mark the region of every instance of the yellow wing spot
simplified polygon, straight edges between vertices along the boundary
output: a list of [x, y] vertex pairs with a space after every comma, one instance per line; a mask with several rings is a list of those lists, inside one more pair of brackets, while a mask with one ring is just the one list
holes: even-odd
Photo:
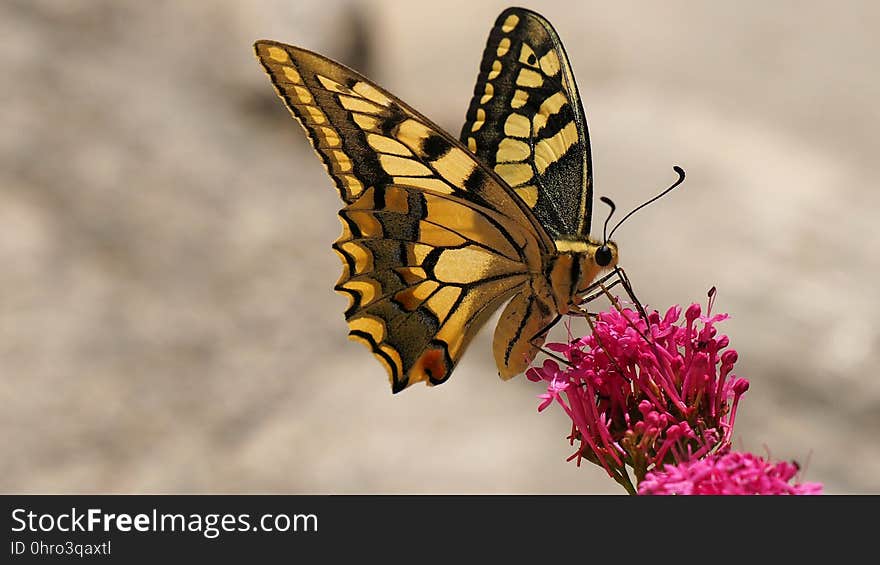
[[438, 281], [457, 284], [468, 284], [487, 278], [521, 272], [525, 267], [522, 263], [512, 261], [498, 254], [470, 245], [462, 248], [444, 250], [441, 254], [434, 267], [433, 272]]
[[474, 132], [478, 131], [484, 124], [486, 115], [485, 110], [479, 107], [476, 112], [476, 118], [474, 122], [471, 127], [471, 131]]
[[382, 153], [405, 156], [412, 156], [412, 152], [407, 147], [395, 140], [381, 135], [371, 133], [367, 135], [367, 142], [375, 151]]
[[502, 65], [500, 61], [495, 60], [489, 73], [486, 79], [490, 81], [495, 79], [500, 73], [502, 69]]
[[355, 176], [351, 175], [339, 175], [346, 188], [349, 194], [349, 199], [360, 195], [364, 188], [363, 184]]
[[539, 72], [526, 68], [522, 68], [519, 73], [516, 80], [516, 85], [532, 88], [538, 88], [542, 86], [543, 82], [543, 78]]
[[413, 247], [413, 253], [415, 261], [420, 264], [425, 260], [427, 256], [434, 248], [431, 246], [419, 243], [415, 243]]
[[[339, 258], [343, 267], [343, 271], [337, 282], [337, 287], [341, 287], [344, 283], [348, 281], [351, 275], [347, 256], [336, 248], [332, 248]], [[349, 303], [346, 310], [350, 309], [356, 302], [351, 293], [341, 291], [337, 288], [337, 292], [349, 298]]]
[[539, 64], [542, 71], [548, 76], [553, 77], [560, 71], [560, 62], [555, 50], [551, 50], [540, 59]]
[[302, 84], [302, 79], [296, 69], [291, 66], [283, 66], [283, 73], [285, 77], [289, 82], [293, 83]]
[[508, 33], [516, 27], [519, 22], [519, 18], [516, 14], [512, 14], [507, 17], [503, 23], [501, 28], [503, 33]]
[[504, 56], [509, 50], [511, 43], [509, 38], [505, 37], [500, 41], [496, 50], [496, 54], [499, 58]]
[[350, 329], [363, 332], [372, 336], [376, 343], [383, 341], [385, 335], [385, 325], [382, 320], [371, 316], [364, 315], [353, 319], [348, 322]]
[[[517, 251], [504, 235], [511, 235], [520, 243], [520, 233], [511, 226], [507, 227], [508, 232], [502, 232], [500, 228], [493, 224], [484, 216], [465, 209], [455, 201], [432, 195], [425, 195], [428, 223], [421, 223], [419, 241], [437, 247], [456, 247], [466, 243], [462, 237], [449, 230], [453, 229], [478, 243], [484, 244], [492, 249], [494, 253], [499, 253], [507, 257], [515, 258], [519, 256]], [[439, 226], [449, 226], [447, 229]]]
[[511, 162], [518, 162], [525, 161], [531, 154], [530, 146], [526, 143], [512, 138], [504, 138], [500, 143], [496, 155], [496, 162], [500, 163]]
[[347, 154], [342, 151], [338, 150], [334, 150], [329, 153], [333, 162], [337, 165], [338, 171], [343, 173], [348, 172], [352, 170], [352, 163], [350, 159]]
[[267, 47], [266, 51], [271, 59], [279, 63], [286, 63], [290, 62], [290, 58], [288, 53], [284, 50], [278, 47], [271, 46], [273, 47]]
[[574, 122], [569, 122], [565, 127], [550, 138], [540, 140], [535, 147], [535, 153], [534, 162], [539, 174], [543, 174], [546, 169], [568, 151], [568, 149], [578, 141], [578, 135], [576, 126]]
[[532, 165], [525, 163], [514, 164], [506, 163], [496, 164], [494, 169], [509, 185], [514, 186], [521, 185], [531, 180], [533, 176]]
[[369, 250], [362, 247], [358, 244], [352, 241], [348, 241], [340, 244], [340, 247], [347, 255], [355, 261], [355, 270], [354, 274], [359, 275], [373, 270], [373, 255]]
[[448, 316], [454, 307], [456, 302], [461, 294], [462, 290], [460, 287], [447, 286], [442, 288], [435, 293], [427, 301], [427, 306], [438, 318], [441, 324]]
[[446, 180], [454, 186], [461, 186], [464, 182], [473, 172], [476, 167], [476, 163], [461, 150], [457, 148], [453, 148], [444, 155], [431, 163], [432, 167]]
[[399, 352], [390, 345], [384, 343], [379, 345], [379, 349], [392, 360], [395, 366], [394, 369], [390, 366], [386, 357], [380, 355], [374, 352], [374, 356], [378, 358], [383, 365], [385, 365], [389, 373], [391, 379], [393, 374], [402, 375], [403, 371], [403, 363]]
[[523, 138], [531, 138], [531, 123], [528, 118], [520, 114], [512, 113], [505, 122], [504, 127], [504, 133], [508, 136]]
[[459, 326], [465, 318], [457, 313], [461, 310], [461, 306], [448, 320], [449, 324], [443, 326], [435, 337], [446, 342], [449, 354], [452, 358], [456, 358], [460, 353], [464, 340], [465, 333], [464, 328]]
[[375, 209], [375, 189], [371, 186], [358, 199], [347, 206], [347, 210], [366, 210], [371, 211]]
[[[395, 133], [395, 137], [415, 153], [419, 154], [423, 144], [423, 140], [431, 135], [431, 130], [423, 124], [413, 119], [407, 119], [398, 125]], [[397, 173], [404, 175], [407, 173]]]
[[315, 75], [323, 87], [327, 90], [342, 94], [354, 94], [351, 90], [337, 82], [327, 77], [320, 75]]
[[381, 225], [371, 212], [349, 211], [347, 216], [357, 225], [362, 237], [369, 238], [381, 238], [383, 234], [382, 226]]
[[568, 103], [568, 99], [561, 90], [545, 100], [541, 105], [533, 119], [534, 131], [539, 132], [546, 124], [549, 118], [557, 113], [562, 107]]
[[522, 46], [519, 58], [519, 62], [532, 67], [537, 68], [537, 58], [534, 51], [527, 43], [523, 43]]
[[414, 286], [403, 290], [395, 294], [394, 299], [403, 306], [407, 311], [413, 311], [435, 291], [440, 285], [436, 282], [432, 280], [426, 280]]
[[538, 199], [538, 191], [536, 186], [530, 185], [515, 187], [514, 189], [518, 196], [532, 209], [536, 204]]
[[353, 238], [353, 234], [352, 234], [347, 221], [340, 216], [338, 216], [342, 227], [342, 232], [340, 236], [337, 240], [337, 242], [342, 242]]
[[[447, 246], [452, 247], [462, 245], [466, 241], [460, 236], [434, 223], [430, 223], [425, 221], [419, 221], [419, 241], [437, 246]], [[439, 221], [434, 216], [430, 216], [431, 222]]]
[[409, 210], [408, 196], [408, 192], [401, 188], [392, 186], [385, 190], [385, 209], [391, 211], [407, 214]]
[[[373, 344], [367, 339], [357, 334], [349, 333], [348, 338], [349, 340], [361, 343], [367, 347], [372, 350]], [[385, 359], [381, 358], [377, 355], [377, 357], [387, 369], [391, 373], [391, 368]]]
[[382, 111], [382, 107], [364, 99], [342, 95], [338, 96], [341, 105], [346, 109], [355, 112], [360, 112], [368, 114], [376, 114]]
[[336, 147], [340, 145], [340, 139], [337, 133], [333, 128], [327, 127], [319, 127], [321, 128], [316, 128], [320, 133], [325, 145], [329, 147]]
[[395, 270], [403, 279], [405, 283], [410, 285], [418, 283], [426, 279], [427, 275], [423, 268], [419, 267], [403, 267], [395, 269]]
[[306, 104], [310, 104], [314, 102], [314, 100], [311, 94], [305, 87], [299, 86], [294, 86], [293, 90], [299, 102]]
[[489, 101], [492, 97], [494, 93], [494, 88], [492, 84], [487, 82], [485, 86], [484, 95], [481, 97], [480, 104], [484, 104]]
[[432, 176], [432, 171], [421, 163], [415, 160], [402, 157], [384, 154], [378, 154], [380, 164], [385, 171], [390, 175], [394, 176], [398, 175], [403, 176]]
[[451, 186], [444, 181], [436, 178], [415, 177], [395, 176], [392, 182], [404, 186], [410, 186], [426, 190], [444, 194], [451, 194], [455, 191]]
[[[342, 285], [342, 288], [356, 292], [360, 298], [360, 303], [362, 306], [370, 303], [378, 297], [382, 295], [382, 291], [381, 286], [378, 281], [370, 278], [364, 278], [359, 280], [349, 280]], [[373, 328], [378, 322], [380, 334], [372, 334], [379, 342], [384, 336], [384, 325], [379, 321], [374, 321], [374, 324], [370, 324]]]
[[513, 96], [511, 100], [511, 107], [515, 109], [521, 108], [523, 106], [527, 103], [529, 95], [526, 91], [520, 89], [516, 89]]
[[379, 125], [380, 120], [376, 117], [358, 113], [353, 113], [352, 115], [355, 122], [362, 130], [367, 131], [373, 130], [377, 130]]
[[[461, 205], [454, 201], [444, 198], [431, 195], [425, 197], [426, 211], [426, 219], [430, 222], [439, 226], [446, 226], [450, 229], [456, 229], [460, 228], [460, 222], [464, 215], [467, 215], [469, 211], [463, 210]], [[451, 233], [444, 227], [440, 238], [427, 239], [420, 237], [420, 241], [431, 244], [435, 246], [442, 246], [449, 247], [457, 245], [449, 242], [444, 234]], [[469, 237], [473, 234], [468, 234]]]
[[355, 84], [353, 88], [354, 92], [373, 102], [382, 106], [387, 107], [391, 105], [391, 100], [373, 86], [365, 82], [361, 81]]
[[468, 148], [471, 152], [476, 153], [477, 149], [477, 145], [476, 141], [474, 137], [468, 137], [467, 142]]
[[393, 300], [401, 306], [406, 311], [411, 312], [417, 309], [423, 300], [415, 296], [415, 291], [419, 286], [407, 288], [394, 294]]
[[326, 122], [326, 118], [322, 111], [318, 108], [314, 106], [303, 106], [305, 110], [309, 115], [309, 119], [316, 124], [322, 124]]

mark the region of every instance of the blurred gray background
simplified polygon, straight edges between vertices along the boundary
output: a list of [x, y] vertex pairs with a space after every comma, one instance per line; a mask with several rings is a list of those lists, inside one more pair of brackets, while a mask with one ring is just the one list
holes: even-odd
[[[569, 425], [561, 411], [535, 412], [541, 387], [523, 379], [500, 383], [492, 361], [489, 330], [479, 335], [448, 384], [391, 395], [384, 370], [361, 345], [346, 340], [345, 299], [331, 291], [341, 267], [330, 246], [339, 233], [337, 196], [298, 125], [289, 118], [251, 52], [254, 39], [270, 38], [314, 49], [357, 68], [458, 135], [488, 32], [504, 2], [286, 1], [151, 2], [6, 0], [0, 6], [0, 335], [0, 492], [623, 493], [600, 469], [567, 463]], [[834, 493], [880, 492], [880, 421], [878, 255], [880, 84], [877, 4], [870, 2], [524, 2], [553, 21], [567, 48], [587, 111], [593, 145], [596, 189], [626, 211], [673, 181], [672, 164], [684, 166], [689, 178], [680, 190], [637, 216], [617, 233], [623, 262], [645, 302], [657, 307], [703, 300], [710, 285], [719, 287], [717, 309], [734, 317], [722, 326], [741, 355], [737, 373], [752, 380], [737, 421], [737, 447], [804, 463], [806, 480], [822, 481]]]

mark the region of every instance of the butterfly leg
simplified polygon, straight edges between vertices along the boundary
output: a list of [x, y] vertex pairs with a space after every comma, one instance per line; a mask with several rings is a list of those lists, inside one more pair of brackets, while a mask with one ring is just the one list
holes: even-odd
[[604, 288], [610, 289], [623, 282], [619, 275], [616, 266], [616, 268], [591, 284], [586, 290], [587, 296], [582, 301], [582, 303], [586, 303], [591, 302], [607, 293], [603, 290], [602, 290], [604, 283], [612, 279], [617, 278], [611, 284]]
[[648, 323], [648, 316], [644, 307], [636, 295], [629, 279], [624, 269], [616, 266], [614, 270], [618, 275], [618, 279], [622, 285], [630, 299], [636, 307], [640, 315]]
[[[647, 313], [641, 302], [636, 295], [629, 279], [624, 269], [620, 267], [615, 267], [612, 271], [596, 281], [587, 288], [587, 296], [582, 300], [582, 304], [591, 302], [602, 296], [607, 296], [613, 305], [617, 304], [616, 300], [610, 295], [609, 290], [620, 284], [623, 288], [630, 300], [635, 306], [641, 317], [647, 322], [648, 318]], [[609, 280], [613, 281], [609, 285], [604, 285]]]

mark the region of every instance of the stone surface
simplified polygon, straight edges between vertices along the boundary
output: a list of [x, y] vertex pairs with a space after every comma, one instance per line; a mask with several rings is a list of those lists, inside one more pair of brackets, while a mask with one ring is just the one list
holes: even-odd
[[[449, 384], [433, 389], [419, 387], [392, 397], [383, 370], [361, 346], [345, 340], [344, 299], [330, 290], [341, 269], [329, 246], [338, 234], [336, 198], [319, 162], [272, 92], [250, 51], [253, 39], [273, 38], [318, 50], [364, 71], [455, 134], [461, 126], [485, 39], [502, 3], [298, 2], [57, 2], [16, 0], [0, 4], [0, 69], [6, 79], [0, 95], [0, 296], [0, 492], [419, 492], [619, 493], [599, 469], [566, 463], [568, 424], [558, 412], [536, 414], [536, 386], [522, 378], [503, 384], [495, 377], [486, 331], [476, 340]], [[725, 328], [740, 353], [738, 372], [753, 383], [741, 406], [737, 435], [740, 447], [806, 464], [806, 479], [825, 482], [829, 493], [880, 491], [880, 382], [871, 371], [880, 363], [878, 217], [880, 75], [876, 68], [878, 6], [868, 2], [833, 8], [823, 2], [782, 3], [606, 2], [531, 2], [555, 24], [569, 52], [590, 122], [597, 195], [609, 195], [626, 211], [674, 180], [672, 164], [685, 166], [689, 177], [682, 189], [637, 216], [617, 233], [624, 264], [646, 302], [659, 307], [702, 300], [711, 285], [719, 287], [718, 308], [734, 315]]]

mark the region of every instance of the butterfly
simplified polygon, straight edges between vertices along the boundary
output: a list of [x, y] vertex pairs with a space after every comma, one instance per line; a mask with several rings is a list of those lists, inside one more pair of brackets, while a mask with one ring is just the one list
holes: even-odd
[[470, 342], [489, 316], [507, 302], [494, 333], [493, 352], [500, 376], [505, 380], [523, 372], [537, 355], [550, 328], [564, 315], [577, 308], [600, 272], [618, 265], [618, 248], [612, 241], [591, 239], [592, 169], [587, 125], [570, 64], [556, 32], [545, 18], [527, 9], [510, 8], [501, 13], [491, 30], [460, 139], [456, 139], [410, 106], [360, 74], [315, 52], [265, 39], [255, 43], [256, 54], [281, 99], [303, 127], [346, 204], [339, 213], [343, 233], [333, 246], [343, 262], [343, 273], [334, 289], [351, 299], [345, 314], [351, 339], [364, 343], [387, 369], [393, 393], [420, 381], [432, 386], [447, 380]]

